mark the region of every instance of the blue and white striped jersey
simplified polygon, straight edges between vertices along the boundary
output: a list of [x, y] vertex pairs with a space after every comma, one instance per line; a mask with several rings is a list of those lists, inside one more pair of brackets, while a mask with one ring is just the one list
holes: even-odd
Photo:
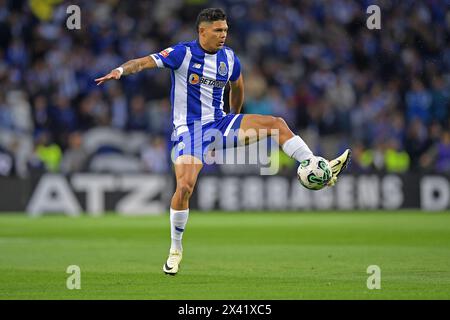
[[224, 89], [228, 81], [235, 81], [239, 78], [241, 71], [240, 62], [238, 58], [230, 48], [224, 47], [214, 54], [210, 54], [203, 50], [197, 40], [190, 42], [182, 42], [157, 53], [151, 55], [158, 67], [171, 69], [171, 77], [172, 83], [171, 94], [172, 114], [173, 124], [177, 134], [181, 133], [188, 130], [188, 126], [192, 125], [196, 121], [201, 121], [201, 125], [221, 119], [226, 114], [223, 110], [223, 99]]

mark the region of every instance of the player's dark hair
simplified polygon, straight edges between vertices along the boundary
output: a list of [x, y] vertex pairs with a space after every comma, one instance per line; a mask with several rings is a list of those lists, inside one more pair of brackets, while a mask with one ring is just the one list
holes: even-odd
[[227, 19], [226, 15], [224, 11], [220, 8], [208, 8], [203, 10], [202, 10], [197, 17], [196, 25], [197, 29], [198, 32], [199, 30], [199, 26], [201, 22], [207, 22], [222, 21]]

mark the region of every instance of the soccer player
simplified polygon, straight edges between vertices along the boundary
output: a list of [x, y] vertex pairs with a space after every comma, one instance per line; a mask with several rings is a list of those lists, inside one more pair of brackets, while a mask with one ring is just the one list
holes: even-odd
[[[189, 200], [195, 186], [198, 175], [205, 161], [204, 153], [210, 143], [196, 140], [195, 135], [200, 132], [200, 138], [203, 132], [209, 129], [215, 129], [226, 137], [231, 130], [238, 132], [236, 139], [240, 144], [253, 143], [268, 132], [274, 129], [277, 134], [276, 138], [285, 153], [300, 162], [314, 155], [301, 137], [293, 133], [282, 118], [255, 114], [240, 114], [244, 98], [244, 83], [239, 59], [233, 51], [225, 45], [228, 29], [225, 12], [218, 8], [209, 8], [200, 12], [197, 18], [198, 39], [190, 42], [183, 42], [156, 53], [141, 58], [130, 60], [103, 77], [96, 79], [98, 85], [110, 80], [155, 67], [171, 69], [172, 86], [171, 91], [171, 101], [173, 113], [174, 168], [176, 179], [176, 189], [171, 201], [170, 212], [171, 234], [171, 245], [168, 258], [162, 269], [167, 274], [175, 275], [178, 271], [182, 256], [182, 238], [189, 215]], [[350, 161], [350, 150], [347, 149], [343, 154], [330, 162], [332, 176], [327, 185], [332, 186], [336, 183], [337, 177]], [[223, 100], [224, 86], [230, 82], [230, 114], [223, 112]], [[189, 139], [193, 134], [195, 138]]]

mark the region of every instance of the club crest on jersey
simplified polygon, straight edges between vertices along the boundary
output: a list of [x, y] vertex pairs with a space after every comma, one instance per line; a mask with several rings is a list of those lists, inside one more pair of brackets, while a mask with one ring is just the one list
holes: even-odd
[[167, 58], [169, 55], [174, 49], [171, 47], [167, 48], [166, 49], [161, 51], [160, 54], [165, 58]]
[[198, 75], [193, 73], [194, 74], [190, 74], [189, 79], [189, 83], [194, 85], [197, 84], [198, 84], [200, 79]]
[[227, 66], [226, 66], [225, 62], [221, 61], [223, 62], [220, 62], [220, 64], [218, 68], [218, 73], [223, 76], [226, 76], [228, 72]]

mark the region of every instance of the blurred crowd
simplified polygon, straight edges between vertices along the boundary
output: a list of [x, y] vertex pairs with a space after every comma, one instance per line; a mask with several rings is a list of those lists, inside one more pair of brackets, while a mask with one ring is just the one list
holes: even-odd
[[[26, 176], [34, 172], [50, 171], [67, 173], [91, 170], [96, 156], [107, 154], [124, 154], [137, 160], [136, 170], [159, 173], [170, 172], [169, 156], [171, 125], [170, 74], [167, 70], [148, 70], [98, 87], [93, 80], [128, 60], [154, 53], [180, 41], [196, 39], [195, 20], [201, 8], [218, 6], [226, 10], [230, 29], [227, 44], [240, 56], [245, 81], [246, 95], [243, 112], [282, 116], [295, 132], [300, 134], [316, 153], [330, 158], [349, 145], [355, 152], [350, 170], [357, 172], [381, 171], [398, 173], [413, 171], [450, 172], [450, 12], [447, 0], [360, 1], [354, 0], [270, 0], [227, 0], [219, 1], [185, 0], [126, 1], [110, 0], [96, 1], [80, 0], [76, 1], [0, 0], [0, 175]], [[126, 134], [137, 132], [147, 137], [138, 149], [100, 147], [94, 150], [86, 148], [87, 133], [106, 127], [113, 132]], [[368, 30], [366, 8], [374, 3], [381, 7], [381, 30]], [[70, 15], [65, 10], [74, 2], [81, 8], [81, 30], [69, 30], [65, 22]], [[293, 162], [285, 161], [287, 168], [294, 168]]]

